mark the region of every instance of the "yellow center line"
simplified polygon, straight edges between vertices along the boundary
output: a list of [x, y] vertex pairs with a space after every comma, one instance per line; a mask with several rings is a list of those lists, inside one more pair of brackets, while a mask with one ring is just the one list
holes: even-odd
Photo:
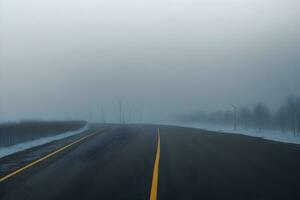
[[0, 179], [0, 183], [14, 176], [27, 169], [28, 169], [33, 166], [59, 153], [76, 144], [84, 140], [93, 136], [99, 132], [97, 131], [96, 131], [73, 142], [51, 153], [29, 164], [7, 175], [1, 178]]
[[158, 129], [157, 149], [155, 162], [154, 167], [152, 182], [152, 184], [150, 196], [150, 200], [157, 200], [158, 183], [159, 168], [160, 156], [160, 130]]

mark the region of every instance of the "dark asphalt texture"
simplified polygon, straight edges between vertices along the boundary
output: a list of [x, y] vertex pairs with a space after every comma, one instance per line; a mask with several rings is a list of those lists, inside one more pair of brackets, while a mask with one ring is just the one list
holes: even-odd
[[157, 129], [160, 128], [161, 142], [161, 154], [159, 170], [158, 200], [195, 200], [202, 199], [207, 200], [211, 199], [266, 200], [300, 199], [300, 146], [296, 145], [273, 142], [257, 138], [231, 134], [224, 134], [186, 128], [149, 125], [137, 125], [127, 126], [114, 126], [63, 152], [15, 176], [0, 184], [0, 199], [7, 200], [49, 200], [81, 199], [128, 200], [138, 200], [149, 199], [151, 187], [153, 169], [156, 151], [157, 139]]

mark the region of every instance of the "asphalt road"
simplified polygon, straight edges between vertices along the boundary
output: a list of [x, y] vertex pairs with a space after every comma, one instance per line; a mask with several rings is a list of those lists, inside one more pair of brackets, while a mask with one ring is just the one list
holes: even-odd
[[[193, 129], [163, 126], [147, 125], [137, 125], [135, 126], [113, 126], [105, 131], [95, 128], [95, 134], [16, 174], [0, 183], [0, 199], [20, 200], [25, 199], [31, 200], [66, 199], [114, 199], [119, 200], [128, 199], [132, 200], [155, 199], [178, 199], [182, 200], [199, 199], [251, 199], [255, 200], [266, 199], [300, 199], [300, 147], [296, 145], [284, 144], [251, 137], [227, 134], [221, 134]], [[79, 139], [75, 137], [73, 141], [66, 141], [56, 148], [60, 148]], [[23, 153], [11, 158], [11, 160], [22, 160]], [[10, 158], [0, 162], [0, 165], [10, 162]], [[31, 151], [39, 151], [50, 146], [45, 146]], [[87, 133], [79, 137], [87, 137]], [[26, 164], [34, 162], [30, 160]], [[44, 153], [41, 157], [48, 155]], [[11, 173], [15, 170], [5, 173]]]

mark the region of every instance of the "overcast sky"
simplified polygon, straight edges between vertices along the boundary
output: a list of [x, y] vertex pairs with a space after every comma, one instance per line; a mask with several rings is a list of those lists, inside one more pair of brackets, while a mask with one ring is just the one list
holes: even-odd
[[99, 118], [101, 105], [103, 105], [107, 120], [117, 120], [118, 101], [123, 101], [127, 116], [131, 108], [134, 121], [143, 115], [144, 120], [153, 122], [165, 119], [169, 114], [199, 110], [210, 110], [227, 109], [232, 103], [241, 106], [250, 106], [260, 101], [264, 102], [274, 109], [289, 95], [300, 95], [300, 0], [294, 0], [0, 0], [0, 40], [1, 44], [0, 73], [0, 118], [7, 120], [34, 118], [52, 119], [57, 118]]

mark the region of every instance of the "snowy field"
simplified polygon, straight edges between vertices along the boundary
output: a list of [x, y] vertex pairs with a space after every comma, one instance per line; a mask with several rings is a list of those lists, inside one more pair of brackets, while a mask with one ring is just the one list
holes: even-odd
[[18, 144], [7, 147], [1, 147], [0, 150], [0, 158], [2, 158], [6, 156], [11, 155], [15, 153], [23, 151], [31, 148], [39, 146], [55, 141], [72, 136], [76, 135], [88, 130], [89, 128], [89, 126], [87, 125], [79, 130], [67, 132], [53, 136], [42, 138], [31, 141]]
[[283, 133], [279, 131], [273, 130], [262, 130], [260, 133], [259, 131], [255, 129], [251, 129], [245, 130], [246, 129], [237, 128], [237, 130], [234, 130], [233, 127], [220, 126], [211, 124], [172, 124], [174, 125], [184, 127], [194, 128], [223, 133], [229, 133], [240, 134], [250, 136], [263, 138], [269, 140], [282, 142], [287, 143], [300, 144], [300, 137], [296, 137], [292, 135], [294, 134], [290, 132]]

